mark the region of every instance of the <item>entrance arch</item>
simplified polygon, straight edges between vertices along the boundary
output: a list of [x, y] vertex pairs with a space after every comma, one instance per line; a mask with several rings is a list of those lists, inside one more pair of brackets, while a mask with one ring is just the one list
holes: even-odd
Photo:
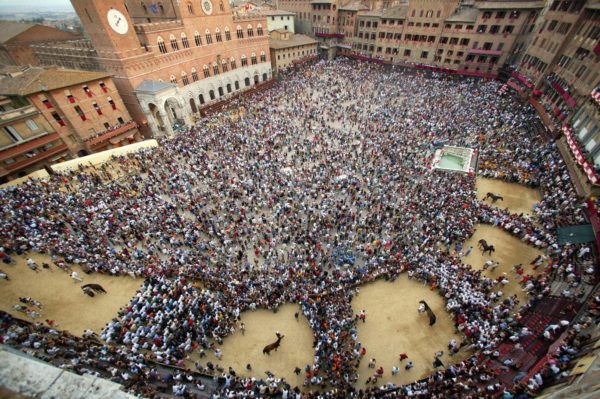
[[160, 112], [159, 107], [152, 103], [149, 103], [148, 106], [150, 113], [155, 122], [157, 127], [161, 132], [165, 132], [165, 126], [163, 118]]
[[245, 86], [250, 86], [250, 79], [251, 78], [247, 77], [245, 79]]
[[255, 75], [254, 76], [254, 84], [256, 85], [260, 83], [260, 79], [258, 74], [257, 74]]
[[177, 123], [184, 124], [183, 115], [183, 108], [176, 98], [171, 97], [165, 100], [164, 107], [165, 111], [169, 120], [170, 125], [173, 125]]

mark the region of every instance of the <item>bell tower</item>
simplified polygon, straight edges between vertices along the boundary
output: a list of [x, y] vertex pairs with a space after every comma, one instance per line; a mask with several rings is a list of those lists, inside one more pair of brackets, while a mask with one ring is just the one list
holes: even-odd
[[123, 1], [121, 0], [70, 0], [85, 30], [100, 58], [111, 60], [123, 60], [140, 54], [144, 52], [135, 32], [133, 22]]

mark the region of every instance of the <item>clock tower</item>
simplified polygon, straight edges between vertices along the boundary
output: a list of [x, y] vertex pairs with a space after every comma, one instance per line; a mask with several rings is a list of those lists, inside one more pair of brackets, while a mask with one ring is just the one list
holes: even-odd
[[115, 0], [70, 0], [77, 13], [83, 26], [100, 58], [106, 60], [122, 60], [142, 54], [145, 52], [138, 39], [131, 19], [125, 6], [123, 1]]

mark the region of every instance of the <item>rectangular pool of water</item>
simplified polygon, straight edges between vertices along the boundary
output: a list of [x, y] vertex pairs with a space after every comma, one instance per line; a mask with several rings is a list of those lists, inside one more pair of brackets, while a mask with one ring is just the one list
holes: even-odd
[[433, 170], [438, 169], [444, 171], [467, 173], [471, 174], [476, 172], [475, 171], [477, 160], [477, 150], [472, 148], [449, 146], [444, 146], [444, 147], [435, 151], [430, 167]]
[[441, 157], [438, 167], [442, 169], [446, 169], [462, 171], [464, 170], [464, 160], [456, 155], [446, 154]]

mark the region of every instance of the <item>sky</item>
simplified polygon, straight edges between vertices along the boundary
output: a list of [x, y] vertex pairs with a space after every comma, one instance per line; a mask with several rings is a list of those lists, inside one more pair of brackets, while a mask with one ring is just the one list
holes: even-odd
[[18, 11], [29, 11], [33, 10], [48, 11], [72, 11], [73, 9], [70, 0], [0, 0], [0, 9], [6, 10], [7, 9]]

